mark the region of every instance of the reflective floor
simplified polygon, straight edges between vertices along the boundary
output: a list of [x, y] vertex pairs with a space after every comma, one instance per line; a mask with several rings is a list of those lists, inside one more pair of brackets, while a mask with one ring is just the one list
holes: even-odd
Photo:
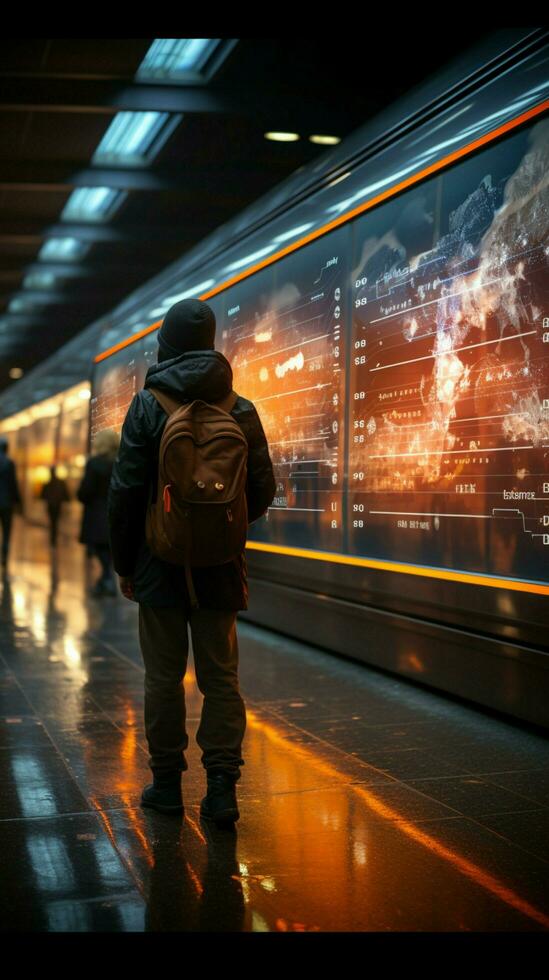
[[424, 690], [243, 622], [239, 624], [241, 687], [249, 711], [242, 776], [238, 786], [241, 818], [234, 833], [205, 823], [198, 814], [206, 780], [195, 738], [202, 699], [190, 668], [186, 681], [190, 742], [183, 784], [186, 812], [183, 820], [139, 808], [140, 790], [149, 777], [143, 722], [143, 672], [137, 640], [137, 606], [123, 599], [90, 599], [86, 593], [98, 569], [86, 562], [82, 545], [62, 543], [52, 562], [45, 530], [24, 528], [19, 520], [0, 601], [0, 829], [2, 930], [56, 931], [324, 931], [545, 931], [549, 929], [549, 746], [545, 737]]

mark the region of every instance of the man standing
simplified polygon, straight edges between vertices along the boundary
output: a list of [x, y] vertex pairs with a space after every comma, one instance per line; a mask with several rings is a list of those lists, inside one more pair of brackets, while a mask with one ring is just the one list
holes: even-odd
[[0, 438], [0, 520], [2, 527], [2, 542], [1, 561], [3, 570], [7, 568], [13, 511], [15, 506], [21, 508], [22, 502], [13, 461], [7, 456], [8, 444], [6, 438]]
[[[235, 789], [244, 761], [240, 752], [246, 726], [245, 706], [239, 690], [236, 612], [248, 608], [247, 566], [244, 552], [226, 564], [192, 568], [192, 580], [199, 608], [193, 607], [187, 586], [184, 567], [165, 562], [152, 554], [145, 539], [145, 521], [148, 504], [156, 492], [160, 441], [168, 416], [149, 388], [180, 404], [199, 399], [212, 403], [227, 399], [232, 390], [232, 369], [226, 357], [215, 349], [215, 316], [211, 307], [199, 300], [184, 300], [169, 309], [158, 335], [158, 364], [149, 369], [143, 389], [134, 396], [123, 426], [119, 453], [113, 469], [109, 495], [109, 524], [113, 560], [124, 596], [139, 603], [139, 637], [145, 668], [145, 725], [154, 782], [143, 791], [141, 804], [165, 812], [182, 813], [181, 772], [188, 768], [184, 753], [188, 746], [183, 682], [188, 656], [188, 624], [191, 628], [197, 683], [204, 698], [201, 720], [196, 736], [207, 774], [208, 792], [201, 805], [202, 817], [231, 822], [239, 818]], [[242, 430], [248, 443], [247, 498], [249, 524], [264, 514], [274, 498], [276, 485], [266, 437], [254, 403], [239, 395], [229, 411]]]
[[66, 481], [60, 478], [56, 474], [56, 466], [50, 466], [50, 481], [43, 485], [41, 492], [41, 499], [46, 501], [50, 525], [50, 543], [52, 548], [56, 547], [57, 543], [58, 525], [63, 503], [68, 502], [70, 498], [67, 486]]

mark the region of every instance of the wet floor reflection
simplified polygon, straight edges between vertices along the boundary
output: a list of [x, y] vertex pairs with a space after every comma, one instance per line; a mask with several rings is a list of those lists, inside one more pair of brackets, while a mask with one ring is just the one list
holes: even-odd
[[[89, 599], [85, 558], [73, 545], [52, 555], [37, 538], [36, 561], [32, 561], [32, 528], [16, 546], [0, 597], [0, 778], [5, 789], [0, 806], [0, 845], [6, 856], [2, 905], [11, 927], [56, 931], [122, 930], [171, 931], [371, 931], [548, 930], [549, 916], [546, 864], [534, 840], [513, 841], [490, 829], [481, 806], [473, 816], [456, 796], [445, 800], [434, 785], [475, 777], [466, 753], [454, 753], [459, 742], [433, 743], [430, 714], [422, 715], [417, 695], [414, 721], [368, 729], [353, 712], [361, 686], [372, 704], [384, 696], [379, 674], [368, 690], [363, 666], [342, 669], [325, 690], [331, 705], [307, 712], [311, 665], [297, 654], [290, 664], [295, 692], [285, 701], [280, 674], [280, 698], [274, 702], [253, 692], [266, 677], [268, 648], [258, 657], [259, 630], [241, 623], [240, 646], [247, 682], [248, 725], [244, 747], [245, 764], [238, 788], [242, 818], [232, 833], [201, 820], [198, 809], [206, 784], [195, 737], [202, 699], [191, 667], [185, 680], [189, 726], [189, 770], [184, 777], [185, 816], [182, 821], [139, 808], [140, 788], [150, 779], [143, 723], [143, 672], [137, 644], [137, 607], [121, 599]], [[549, 808], [522, 788], [506, 788], [484, 777], [493, 812], [535, 814], [541, 827]], [[544, 768], [542, 741], [516, 735], [515, 740], [532, 759], [531, 772]], [[321, 719], [339, 706], [340, 720], [330, 727]], [[485, 737], [505, 734], [495, 721]], [[283, 713], [293, 707], [296, 724]]]

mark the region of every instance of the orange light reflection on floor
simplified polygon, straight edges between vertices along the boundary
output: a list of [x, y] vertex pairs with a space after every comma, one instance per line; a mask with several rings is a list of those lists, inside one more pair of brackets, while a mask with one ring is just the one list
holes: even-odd
[[197, 874], [193, 868], [187, 860], [186, 862], [186, 866], [189, 876], [193, 883], [198, 897], [202, 896], [204, 889]]
[[[455, 869], [469, 878], [476, 884], [494, 895], [500, 900], [537, 922], [545, 928], [549, 929], [549, 917], [522, 898], [492, 875], [444, 845], [381, 801], [373, 791], [352, 783], [345, 782], [345, 789], [351, 791], [362, 799], [370, 809], [383, 819], [391, 821], [401, 831], [439, 857], [453, 865]], [[288, 741], [270, 722], [260, 721], [253, 711], [247, 710], [248, 725], [257, 730], [263, 731], [269, 740], [284, 750], [285, 755], [289, 752], [294, 756], [301, 756], [310, 765], [342, 782], [342, 775], [338, 769], [318, 757], [313, 751]]]

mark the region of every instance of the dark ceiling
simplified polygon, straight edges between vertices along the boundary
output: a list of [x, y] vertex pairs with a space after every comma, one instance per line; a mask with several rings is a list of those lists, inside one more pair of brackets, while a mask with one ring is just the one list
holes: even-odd
[[[133, 77], [154, 39], [11, 39], [0, 41], [0, 389], [14, 383], [8, 374], [14, 366], [27, 371], [222, 224], [299, 167], [326, 151], [307, 137], [317, 132], [344, 137], [490, 32], [471, 33], [469, 25], [445, 33], [444, 45], [434, 45], [428, 31], [405, 32], [400, 39], [388, 34], [368, 47], [362, 31], [340, 43], [338, 38], [239, 39], [214, 77], [205, 86], [142, 84]], [[141, 168], [89, 166], [91, 158], [116, 111], [150, 109], [183, 113], [181, 121], [151, 165]], [[60, 222], [61, 212], [74, 187], [94, 185], [119, 188], [129, 192], [122, 206], [106, 224]], [[37, 261], [38, 253], [47, 238], [68, 235], [93, 243], [85, 258], [75, 263]], [[54, 290], [25, 289], [21, 283], [27, 274], [46, 269], [57, 274]], [[293, 143], [270, 142], [263, 137], [266, 130], [291, 130], [303, 138]], [[17, 297], [32, 300], [32, 311], [11, 312], [7, 306]]]

